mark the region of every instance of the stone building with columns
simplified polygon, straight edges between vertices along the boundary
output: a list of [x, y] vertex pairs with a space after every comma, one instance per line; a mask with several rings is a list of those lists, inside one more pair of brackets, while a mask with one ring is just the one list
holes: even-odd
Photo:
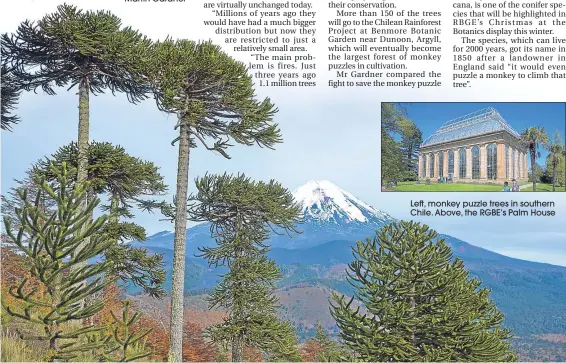
[[429, 179], [433, 181], [443, 178], [456, 182], [473, 183], [493, 183], [502, 184], [506, 181], [511, 182], [515, 178], [520, 184], [528, 181], [528, 164], [527, 149], [520, 144], [520, 136], [501, 116], [495, 109], [489, 107], [447, 122], [437, 131], [422, 143], [419, 154], [418, 174], [420, 179]]

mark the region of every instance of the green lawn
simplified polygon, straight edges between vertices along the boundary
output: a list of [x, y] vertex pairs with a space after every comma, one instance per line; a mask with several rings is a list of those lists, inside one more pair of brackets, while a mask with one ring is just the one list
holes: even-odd
[[[552, 184], [547, 184], [537, 183], [536, 186], [536, 191], [539, 192], [552, 192]], [[555, 190], [557, 191], [555, 192], [566, 192], [566, 187], [560, 187], [556, 186]], [[532, 192], [532, 186], [521, 190], [523, 192]]]
[[[429, 185], [425, 185], [424, 183], [419, 184], [415, 184], [415, 182], [400, 182], [397, 187], [387, 188], [392, 191], [407, 192], [482, 192], [491, 191], [498, 192], [502, 191], [503, 185], [485, 184], [450, 183], [433, 183]], [[552, 192], [552, 184], [545, 184], [537, 183], [537, 192]], [[532, 185], [531, 187], [527, 187], [521, 190], [523, 192], [532, 192]], [[566, 192], [566, 187], [556, 187], [556, 191]]]
[[400, 182], [397, 187], [387, 188], [392, 191], [413, 192], [424, 192], [428, 191], [433, 192], [454, 192], [459, 191], [468, 192], [473, 191], [477, 192], [484, 191], [501, 191], [504, 187], [501, 185], [479, 184], [455, 183], [432, 183], [429, 185], [425, 185], [424, 182], [420, 184], [415, 184], [415, 182]]

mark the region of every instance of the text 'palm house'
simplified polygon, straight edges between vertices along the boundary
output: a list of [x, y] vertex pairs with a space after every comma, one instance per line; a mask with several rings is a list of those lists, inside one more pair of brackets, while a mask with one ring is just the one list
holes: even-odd
[[437, 131], [422, 143], [419, 154], [419, 179], [446, 179], [455, 181], [475, 183], [501, 183], [515, 179], [520, 183], [528, 180], [528, 168], [526, 148], [520, 145], [520, 136], [501, 116], [494, 108], [489, 107], [452, 120], [447, 122]]

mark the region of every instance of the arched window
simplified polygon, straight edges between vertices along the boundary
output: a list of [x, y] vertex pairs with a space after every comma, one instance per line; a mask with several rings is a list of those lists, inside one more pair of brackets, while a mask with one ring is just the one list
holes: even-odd
[[453, 177], [454, 175], [454, 151], [450, 150], [448, 153], [448, 171], [449, 177]]
[[444, 167], [444, 152], [439, 152], [439, 158], [438, 162], [439, 164], [439, 178], [443, 177], [444, 175], [443, 171]]
[[509, 169], [509, 146], [507, 143], [505, 146], [505, 161], [506, 175], [506, 179], [509, 179], [509, 174], [510, 176]]
[[429, 175], [432, 179], [434, 176], [434, 171], [435, 159], [434, 154], [431, 153], [429, 157]]
[[494, 143], [487, 146], [487, 178], [491, 180], [496, 180], [497, 178], [497, 145]]
[[467, 170], [466, 155], [466, 149], [462, 147], [459, 151], [459, 178], [463, 178], [462, 179], [467, 177]]
[[479, 179], [480, 177], [480, 150], [479, 146], [474, 146], [472, 149], [472, 179]]

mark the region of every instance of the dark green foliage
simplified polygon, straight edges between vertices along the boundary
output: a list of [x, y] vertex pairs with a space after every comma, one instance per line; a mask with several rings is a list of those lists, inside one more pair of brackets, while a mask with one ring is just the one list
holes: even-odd
[[37, 22], [27, 21], [22, 22], [14, 34], [2, 36], [2, 48], [5, 52], [6, 61], [14, 68], [14, 73], [27, 91], [39, 88], [49, 94], [55, 94], [55, 87], [66, 86], [70, 88], [82, 83], [90, 93], [96, 94], [108, 89], [112, 92], [125, 92], [133, 103], [146, 97], [148, 89], [140, 68], [141, 61], [150, 45], [150, 41], [129, 27], [123, 28], [119, 18], [107, 11], [82, 11], [73, 6], [65, 4], [57, 7], [57, 12], [45, 16]]
[[[163, 181], [163, 177], [159, 172], [159, 168], [152, 163], [129, 155], [122, 146], [106, 142], [93, 142], [89, 145], [88, 154], [88, 179], [94, 194], [105, 194], [110, 200], [115, 197], [119, 204], [117, 210], [112, 210], [110, 205], [105, 206], [105, 210], [129, 218], [134, 218], [130, 211], [133, 202], [138, 202], [141, 196], [158, 195], [167, 192], [167, 187]], [[73, 142], [58, 149], [52, 156], [37, 164], [37, 168], [47, 173], [47, 177], [50, 178], [47, 167], [51, 162], [59, 165], [64, 162], [74, 168], [78, 167], [78, 149], [77, 144]], [[73, 178], [76, 182], [76, 174]]]
[[548, 152], [546, 163], [546, 170], [549, 175], [551, 182], [553, 186], [553, 191], [555, 191], [557, 186], [564, 186], [566, 182], [566, 169], [565, 165], [566, 147], [559, 131], [557, 130], [552, 141], [548, 145]]
[[406, 166], [403, 162], [403, 157], [400, 151], [399, 143], [395, 141], [393, 137], [386, 133], [382, 127], [381, 136], [381, 161], [382, 184], [385, 185], [390, 182], [401, 177]]
[[215, 289], [210, 299], [210, 308], [219, 307], [227, 310], [229, 315], [224, 323], [213, 327], [207, 331], [215, 342], [231, 343], [233, 361], [241, 361], [243, 357], [243, 349], [245, 345], [258, 348], [267, 355], [268, 360], [282, 360], [291, 361], [299, 359], [296, 347], [296, 331], [289, 323], [281, 321], [277, 316], [278, 302], [273, 292], [276, 288], [276, 281], [281, 278], [281, 273], [273, 260], [268, 259], [265, 255], [270, 248], [263, 242], [268, 238], [270, 230], [277, 229], [288, 232], [297, 232], [294, 225], [299, 221], [300, 207], [295, 203], [291, 193], [273, 180], [268, 183], [252, 181], [244, 175], [232, 176], [224, 174], [204, 177], [196, 180], [198, 194], [190, 196], [189, 215], [193, 221], [209, 221], [211, 225], [211, 232], [217, 241], [217, 247], [201, 249], [203, 256], [214, 266], [225, 265], [229, 267], [229, 271]]
[[16, 109], [21, 93], [21, 87], [17, 81], [10, 68], [6, 65], [2, 64], [0, 73], [1, 83], [1, 130], [12, 131], [12, 125], [16, 124], [20, 122], [20, 118], [12, 112]]
[[105, 361], [116, 362], [129, 362], [146, 357], [152, 354], [153, 352], [140, 349], [143, 343], [142, 339], [146, 337], [153, 329], [142, 329], [137, 332], [133, 331], [134, 325], [141, 317], [141, 313], [136, 312], [132, 315], [130, 312], [130, 301], [122, 302], [124, 308], [121, 317], [117, 317], [111, 310], [112, 317], [114, 321], [112, 325], [112, 337], [110, 347], [103, 352], [102, 357]]
[[[510, 350], [511, 331], [502, 328], [503, 316], [489, 298], [490, 291], [482, 285], [478, 279], [470, 279], [460, 258], [451, 262], [452, 252], [442, 239], [434, 240], [438, 235], [427, 226], [412, 222], [402, 222], [389, 225], [377, 232], [375, 237], [359, 243], [353, 249], [355, 261], [349, 264], [348, 277], [357, 290], [350, 300], [338, 294], [334, 295], [331, 311], [340, 330], [340, 336], [362, 361], [513, 361], [517, 358]], [[363, 315], [350, 307], [354, 297], [362, 302], [369, 313]]]
[[252, 79], [243, 63], [236, 61], [210, 42], [198, 43], [186, 40], [175, 41], [168, 39], [154, 45], [151, 56], [146, 63], [146, 71], [149, 76], [157, 106], [162, 111], [175, 114], [178, 120], [175, 129], [179, 129], [179, 135], [173, 142], [179, 141], [179, 149], [177, 175], [177, 182], [174, 205], [169, 205], [164, 203], [148, 202], [147, 207], [160, 206], [163, 214], [175, 222], [173, 273], [171, 297], [171, 312], [169, 361], [180, 361], [182, 357], [184, 262], [186, 248], [186, 202], [188, 191], [188, 181], [190, 149], [196, 147], [199, 142], [208, 150], [215, 151], [229, 159], [226, 150], [232, 141], [246, 145], [257, 145], [272, 148], [274, 144], [281, 142], [281, 136], [276, 124], [272, 123], [273, 115], [278, 111], [268, 99], [256, 101]]
[[406, 117], [406, 110], [399, 105], [394, 103], [383, 103], [381, 111], [381, 162], [382, 184], [385, 185], [395, 180], [399, 181], [407, 179], [411, 172], [416, 170], [418, 150], [422, 141], [422, 133], [414, 123]]
[[[247, 145], [255, 144], [270, 148], [282, 141], [277, 125], [271, 122], [277, 110], [268, 98], [259, 102], [255, 97], [252, 78], [247, 73], [247, 69], [244, 63], [237, 61], [222, 51], [220, 47], [209, 42], [198, 43], [186, 40], [165, 40], [154, 45], [154, 57], [149, 70], [155, 89], [155, 99], [160, 110], [178, 115], [179, 121], [176, 127], [186, 124], [191, 138], [191, 146], [196, 147], [196, 139], [210, 150], [216, 151], [228, 158], [225, 149], [230, 146], [230, 140]], [[206, 139], [210, 139], [215, 143], [210, 147]]]
[[[41, 89], [48, 94], [53, 95], [56, 88], [65, 86], [71, 89], [78, 85], [78, 155], [77, 182], [82, 183], [87, 181], [88, 154], [90, 113], [90, 94], [99, 94], [107, 90], [113, 92], [125, 92], [129, 100], [134, 103], [147, 97], [150, 88], [144, 73], [143, 60], [147, 57], [151, 41], [129, 27], [123, 27], [119, 18], [107, 11], [82, 11], [73, 6], [65, 4], [57, 7], [57, 11], [44, 16], [41, 20], [34, 22], [28, 20], [21, 23], [14, 34], [2, 34], [1, 46], [6, 55], [2, 63], [7, 65], [23, 90], [29, 91]], [[78, 271], [85, 267], [86, 263], [75, 266]], [[86, 207], [86, 201], [79, 208], [83, 211]], [[84, 245], [90, 243], [86, 238]], [[83, 247], [79, 246], [78, 251]]]
[[[165, 272], [162, 265], [162, 256], [158, 254], [149, 254], [144, 248], [136, 248], [124, 242], [133, 240], [142, 241], [146, 239], [145, 229], [137, 224], [129, 222], [120, 222], [120, 218], [134, 218], [131, 212], [133, 202], [142, 202], [141, 197], [148, 195], [154, 195], [164, 193], [167, 189], [157, 168], [153, 163], [130, 156], [123, 147], [104, 142], [93, 142], [88, 148], [88, 178], [92, 193], [99, 195], [105, 194], [109, 200], [109, 205], [103, 206], [103, 210], [110, 212], [110, 218], [103, 228], [108, 238], [117, 241], [104, 252], [105, 258], [113, 263], [113, 272], [125, 282], [130, 282], [140, 287], [151, 296], [158, 297], [163, 295], [162, 283], [165, 279]], [[36, 164], [35, 173], [46, 176], [49, 181], [55, 177], [49, 171], [48, 165], [66, 163], [74, 168], [78, 168], [78, 150], [76, 142], [58, 149], [52, 156]], [[77, 174], [69, 176], [76, 182]]]
[[[106, 217], [101, 217], [91, 222], [90, 213], [97, 207], [98, 199], [88, 201], [85, 210], [80, 211], [79, 206], [87, 196], [87, 186], [83, 184], [73, 184], [70, 177], [73, 173], [63, 164], [59, 170], [53, 167], [52, 171], [57, 177], [57, 188], [53, 189], [47, 182], [43, 181], [35, 196], [31, 200], [27, 189], [17, 190], [23, 207], [15, 210], [20, 225], [14, 229], [10, 216], [4, 219], [6, 233], [11, 241], [28, 259], [31, 265], [30, 273], [39, 287], [34, 285], [25, 279], [17, 286], [10, 286], [9, 293], [22, 303], [15, 306], [7, 306], [6, 310], [8, 314], [38, 325], [45, 334], [41, 335], [20, 333], [24, 339], [47, 341], [49, 345], [49, 352], [45, 359], [50, 361], [71, 359], [79, 353], [98, 348], [103, 343], [81, 343], [80, 338], [104, 327], [71, 327], [64, 323], [82, 320], [92, 316], [102, 309], [104, 303], [100, 300], [95, 300], [90, 303], [82, 304], [82, 300], [101, 291], [114, 281], [102, 282], [102, 275], [108, 272], [111, 266], [109, 261], [89, 265], [73, 271], [74, 267], [100, 255], [113, 243], [101, 233]], [[43, 210], [41, 202], [45, 198], [50, 198], [56, 202], [57, 207], [53, 210]], [[45, 297], [38, 296], [38, 287], [46, 292]], [[81, 245], [85, 245], [79, 252], [77, 248]], [[89, 242], [84, 244], [87, 237]]]
[[246, 66], [241, 62], [236, 61], [210, 42], [198, 43], [186, 40], [175, 41], [168, 39], [154, 45], [151, 56], [146, 64], [146, 70], [152, 84], [157, 106], [161, 111], [176, 114], [178, 121], [175, 127], [179, 131], [179, 135], [173, 142], [179, 141], [177, 181], [174, 205], [149, 201], [147, 207], [160, 206], [163, 213], [175, 223], [173, 274], [171, 301], [171, 312], [169, 361], [178, 361], [182, 360], [182, 342], [184, 267], [186, 248], [186, 202], [188, 191], [188, 181], [190, 150], [200, 143], [208, 150], [215, 151], [229, 159], [226, 150], [232, 141], [246, 145], [257, 145], [270, 148], [282, 141], [278, 127], [271, 121], [277, 110], [268, 98], [259, 102], [255, 98], [252, 78], [248, 75]]
[[411, 172], [415, 173], [413, 181], [417, 179], [418, 159], [418, 155], [422, 141], [422, 131], [416, 126], [414, 122], [404, 117], [400, 122], [401, 135], [400, 150], [403, 156], [403, 160], [405, 164], [406, 171], [401, 178]]

